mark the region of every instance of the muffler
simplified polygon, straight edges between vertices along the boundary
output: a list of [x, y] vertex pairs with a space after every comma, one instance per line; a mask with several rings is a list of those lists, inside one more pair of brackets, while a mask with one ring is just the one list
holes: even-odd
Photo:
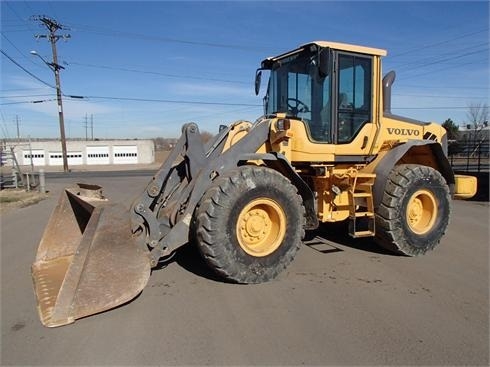
[[147, 284], [151, 270], [148, 250], [136, 242], [131, 230], [129, 212], [122, 204], [112, 204], [102, 196], [101, 186], [82, 184], [65, 189], [49, 221], [39, 245], [35, 261], [31, 267], [39, 314], [42, 324], [49, 327], [62, 326], [73, 322], [77, 319], [113, 308], [129, 301], [138, 295]]

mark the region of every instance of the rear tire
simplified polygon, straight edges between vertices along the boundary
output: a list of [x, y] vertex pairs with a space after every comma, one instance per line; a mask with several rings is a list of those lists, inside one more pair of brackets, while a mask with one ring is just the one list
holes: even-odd
[[207, 264], [222, 277], [230, 281], [241, 283], [261, 283], [275, 278], [294, 258], [304, 236], [305, 210], [295, 187], [290, 181], [279, 173], [266, 167], [242, 166], [216, 179], [214, 184], [203, 196], [194, 216], [193, 231], [198, 248]]
[[395, 252], [410, 256], [422, 255], [431, 250], [437, 245], [444, 234], [448, 224], [451, 207], [451, 200], [448, 186], [445, 180], [439, 172], [430, 167], [412, 164], [405, 164], [394, 167], [387, 181], [382, 201], [376, 214], [376, 235], [378, 244], [387, 249]]

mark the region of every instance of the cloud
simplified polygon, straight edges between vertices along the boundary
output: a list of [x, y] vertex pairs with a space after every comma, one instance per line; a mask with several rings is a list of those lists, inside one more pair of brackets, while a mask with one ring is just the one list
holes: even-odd
[[[74, 99], [63, 97], [65, 125], [68, 137], [85, 137], [84, 119], [86, 115], [94, 117], [94, 134], [98, 137], [126, 138], [130, 137], [149, 138], [158, 136], [173, 137], [180, 137], [182, 124], [191, 121], [198, 123], [203, 131], [217, 132], [219, 124], [226, 124], [239, 119], [255, 120], [261, 113], [260, 101], [255, 98], [251, 87], [243, 86], [184, 82], [175, 84], [168, 90], [171, 94], [158, 97], [171, 100], [234, 103], [257, 103], [258, 107], [250, 106], [234, 106], [212, 105], [196, 103], [184, 104], [146, 102], [134, 101]], [[58, 135], [58, 110], [55, 90], [26, 77], [12, 77], [7, 77], [9, 83], [4, 83], [4, 88], [12, 90], [1, 102], [16, 104], [3, 105], [2, 109], [8, 121], [18, 114], [22, 121], [22, 135], [28, 134], [32, 136], [54, 137]], [[35, 100], [47, 100], [41, 103], [27, 103]], [[13, 90], [22, 88], [26, 90], [18, 91]]]
[[185, 96], [205, 97], [210, 96], [216, 97], [217, 96], [229, 97], [231, 96], [244, 98], [253, 96], [253, 92], [252, 85], [248, 86], [244, 86], [228, 85], [212, 83], [175, 83], [168, 88], [174, 93], [178, 95]]
[[[13, 76], [7, 81], [3, 81], [6, 86], [13, 91], [9, 93], [10, 97], [6, 96], [2, 99], [3, 109], [19, 109], [45, 115], [51, 117], [58, 117], [58, 111], [56, 95], [56, 90], [48, 87], [38, 82], [23, 77]], [[74, 119], [80, 118], [87, 113], [92, 114], [108, 114], [117, 112], [119, 109], [106, 103], [94, 102], [89, 100], [79, 99], [72, 99], [66, 96], [62, 98], [64, 114]]]

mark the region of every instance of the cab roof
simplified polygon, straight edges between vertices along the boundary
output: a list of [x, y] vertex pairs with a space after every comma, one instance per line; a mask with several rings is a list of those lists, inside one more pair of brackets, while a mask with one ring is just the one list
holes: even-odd
[[270, 64], [270, 63], [288, 56], [296, 53], [310, 46], [316, 45], [321, 48], [331, 48], [337, 50], [344, 51], [361, 53], [370, 55], [381, 56], [387, 56], [387, 51], [383, 49], [374, 48], [363, 46], [356, 45], [352, 44], [342, 43], [327, 41], [311, 41], [313, 42], [306, 43], [302, 45], [296, 49], [274, 57], [269, 57], [265, 59], [262, 63], [264, 65]]
[[314, 41], [300, 46], [300, 49], [310, 45], [316, 45], [323, 48], [330, 48], [338, 50], [362, 53], [371, 55], [382, 56], [387, 56], [387, 51], [383, 49], [369, 47], [351, 44], [334, 42], [326, 41]]

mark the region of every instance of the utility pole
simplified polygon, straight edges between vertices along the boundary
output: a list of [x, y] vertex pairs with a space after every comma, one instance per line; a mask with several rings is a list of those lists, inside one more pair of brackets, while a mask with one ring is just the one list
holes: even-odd
[[88, 140], [88, 117], [86, 113], [85, 115], [84, 123], [85, 127], [85, 138], [87, 142]]
[[19, 117], [20, 116], [16, 115], [16, 120], [17, 136], [17, 140], [19, 144], [20, 141], [20, 136], [19, 121]]
[[91, 138], [92, 142], [94, 140], [93, 133], [93, 114], [91, 114]]
[[[64, 120], [61, 89], [60, 84], [60, 70], [65, 68], [61, 66], [58, 63], [56, 43], [60, 38], [67, 39], [71, 37], [70, 35], [57, 35], [56, 32], [61, 29], [66, 29], [55, 20], [45, 16], [35, 16], [31, 19], [39, 21], [46, 27], [49, 32], [47, 35], [35, 35], [36, 39], [45, 38], [51, 43], [53, 61], [49, 63], [43, 60], [51, 69], [55, 75], [58, 108], [60, 131], [64, 173], [69, 171], [68, 167], [67, 154]], [[42, 57], [34, 51], [30, 53], [39, 56], [42, 60]]]

